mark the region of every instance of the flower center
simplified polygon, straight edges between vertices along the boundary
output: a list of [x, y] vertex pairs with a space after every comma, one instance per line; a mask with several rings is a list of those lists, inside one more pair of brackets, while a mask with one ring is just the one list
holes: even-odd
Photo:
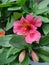
[[26, 27], [30, 26], [30, 24], [24, 23], [23, 26]]
[[28, 31], [31, 29], [30, 24], [24, 23], [23, 26], [27, 28]]

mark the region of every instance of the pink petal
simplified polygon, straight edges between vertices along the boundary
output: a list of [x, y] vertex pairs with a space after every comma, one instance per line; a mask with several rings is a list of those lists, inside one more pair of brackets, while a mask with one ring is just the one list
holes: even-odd
[[14, 26], [13, 31], [14, 33], [20, 35], [25, 35], [26, 31], [26, 28], [20, 25], [15, 27]]
[[20, 26], [16, 26], [13, 28], [13, 32], [17, 34], [18, 30], [19, 32], [21, 28], [21, 24]]
[[33, 24], [37, 27], [41, 27], [42, 23], [41, 19], [39, 18], [35, 18], [34, 21], [35, 24]]
[[30, 34], [28, 34], [25, 38], [26, 42], [30, 44], [32, 44], [32, 42], [37, 41], [39, 41], [41, 37], [41, 34], [37, 31], [33, 31], [35, 32], [30, 32]]
[[35, 41], [39, 42], [39, 41], [41, 37], [41, 35], [39, 31], [35, 31], [35, 36], [34, 34]]
[[20, 19], [21, 23], [28, 23], [28, 20], [26, 19], [22, 16], [21, 21]]
[[26, 33], [25, 29], [26, 31], [26, 29], [22, 27], [21, 29], [17, 31], [17, 34], [20, 35], [25, 35]]
[[34, 18], [34, 16], [30, 14], [26, 16], [26, 19], [29, 21], [27, 22], [32, 22]]
[[14, 27], [20, 25], [20, 21], [15, 21], [13, 24]]
[[38, 28], [33, 25], [30, 26], [32, 30], [34, 30]]
[[26, 35], [25, 39], [27, 43], [31, 44], [33, 44], [31, 43], [35, 41], [34, 36], [34, 34], [30, 34]]
[[21, 23], [25, 23], [25, 18], [22, 16], [21, 20], [20, 18]]
[[13, 25], [14, 25], [13, 32], [16, 34], [20, 35], [24, 34], [25, 30], [24, 32], [25, 29], [22, 25], [20, 21], [15, 21]]

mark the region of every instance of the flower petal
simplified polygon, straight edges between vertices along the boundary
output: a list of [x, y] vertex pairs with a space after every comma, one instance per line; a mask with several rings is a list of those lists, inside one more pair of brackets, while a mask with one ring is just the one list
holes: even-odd
[[30, 32], [30, 34], [28, 34], [25, 38], [26, 42], [30, 44], [32, 44], [32, 42], [37, 41], [39, 41], [41, 37], [41, 34], [37, 31], [32, 32], [34, 31]]
[[39, 31], [36, 31], [34, 36], [35, 40], [35, 41], [39, 42], [39, 41], [41, 37], [41, 35]]
[[34, 19], [34, 24], [36, 27], [40, 27], [42, 24], [42, 22], [40, 18], [38, 17]]
[[21, 24], [21, 22], [19, 21], [15, 21], [13, 24], [14, 27], [20, 26]]
[[34, 18], [34, 16], [30, 14], [26, 16], [26, 19], [29, 21], [27, 22], [32, 22]]
[[30, 25], [31, 29], [34, 30], [38, 28], [33, 25]]
[[17, 26], [13, 28], [13, 32], [17, 34], [18, 30], [20, 30], [21, 26]]
[[4, 36], [5, 35], [5, 31], [4, 30], [0, 32], [0, 37]]
[[25, 18], [22, 16], [21, 20], [20, 18], [21, 23], [25, 23]]
[[22, 16], [21, 20], [19, 21], [22, 23], [28, 23], [28, 20], [26, 19]]
[[22, 27], [23, 28], [19, 28], [21, 29], [17, 31], [17, 34], [20, 35], [25, 35], [26, 33], [25, 29], [26, 31], [26, 29]]
[[13, 31], [14, 33], [20, 35], [25, 35], [26, 31], [27, 31], [26, 28], [20, 25], [15, 27], [14, 26]]

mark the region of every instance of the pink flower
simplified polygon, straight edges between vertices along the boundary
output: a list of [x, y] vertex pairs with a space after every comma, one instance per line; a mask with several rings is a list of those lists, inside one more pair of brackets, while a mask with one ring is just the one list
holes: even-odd
[[3, 30], [4, 31], [0, 31], [0, 37], [5, 36], [5, 31]]
[[13, 31], [14, 33], [20, 35], [24, 35], [25, 37], [26, 42], [30, 44], [32, 44], [32, 42], [37, 41], [39, 41], [41, 37], [40, 31], [39, 33], [37, 30], [38, 29], [36, 28], [41, 27], [42, 23], [40, 18], [37, 17], [36, 19], [33, 15], [30, 14], [25, 17], [27, 18], [22, 17], [21, 19], [14, 22], [13, 27], [14, 25]]

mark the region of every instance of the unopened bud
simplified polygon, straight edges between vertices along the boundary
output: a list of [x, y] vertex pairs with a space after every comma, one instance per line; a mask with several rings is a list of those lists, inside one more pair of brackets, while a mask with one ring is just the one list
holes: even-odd
[[24, 49], [20, 54], [19, 57], [19, 62], [23, 62], [24, 58], [25, 58], [26, 52]]
[[32, 50], [31, 53], [32, 60], [35, 62], [38, 62], [39, 60], [39, 59], [36, 53]]

